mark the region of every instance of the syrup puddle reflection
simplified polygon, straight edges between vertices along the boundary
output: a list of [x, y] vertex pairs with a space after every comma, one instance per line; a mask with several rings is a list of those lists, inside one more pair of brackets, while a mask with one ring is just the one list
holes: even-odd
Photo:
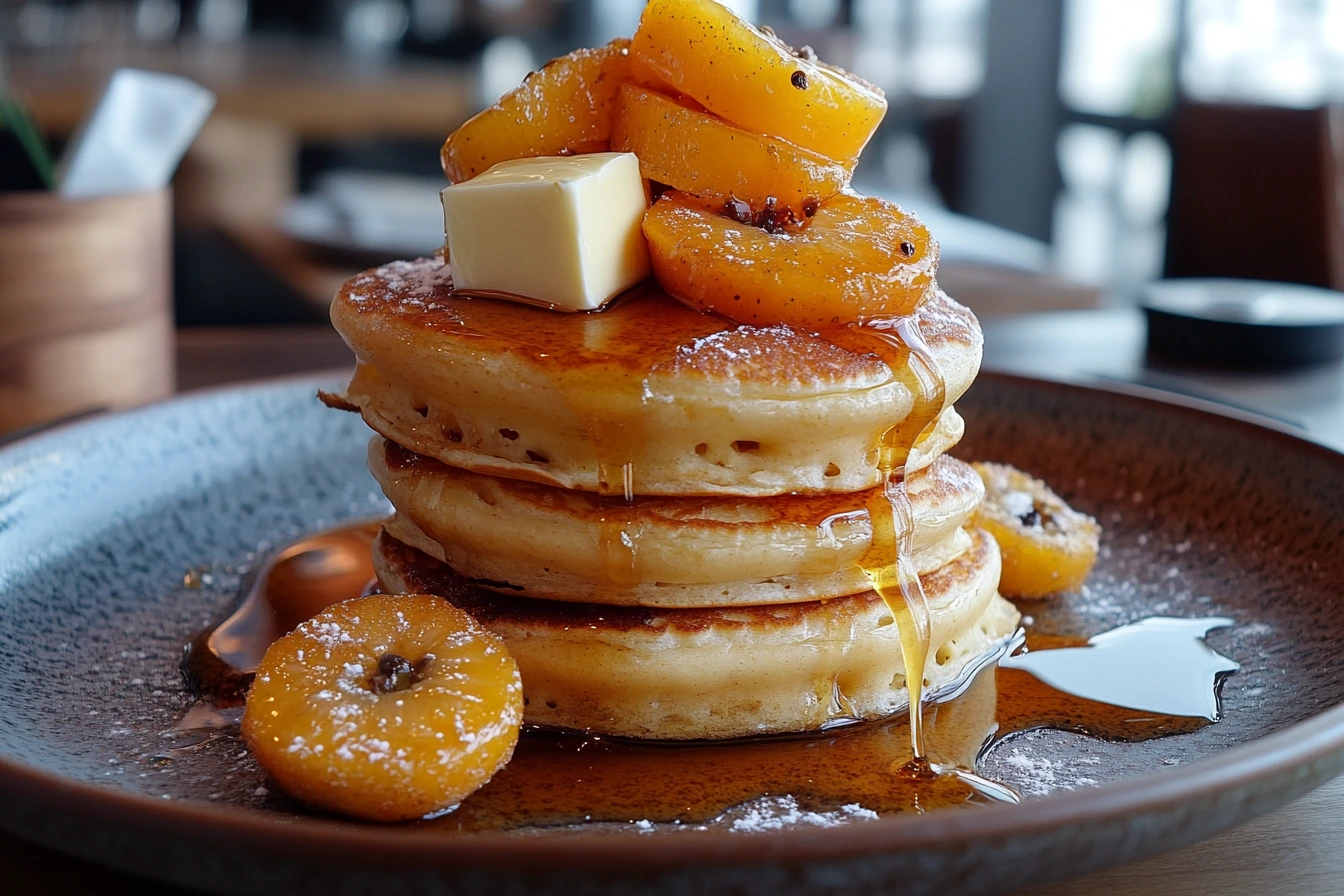
[[1152, 617], [1091, 637], [1085, 646], [1033, 650], [1003, 658], [1001, 667], [1026, 671], [1050, 686], [1088, 700], [1138, 711], [1178, 717], [1201, 717], [1215, 722], [1222, 716], [1219, 695], [1221, 681], [1240, 668], [1240, 664], [1217, 653], [1204, 639], [1209, 632], [1234, 625], [1226, 616], [1195, 619]]

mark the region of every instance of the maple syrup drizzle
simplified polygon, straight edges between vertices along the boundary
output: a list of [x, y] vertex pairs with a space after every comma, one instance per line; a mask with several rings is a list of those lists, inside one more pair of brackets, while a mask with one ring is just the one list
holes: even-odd
[[929, 761], [924, 730], [924, 686], [931, 639], [931, 622], [927, 599], [913, 561], [914, 517], [904, 478], [909, 458], [930, 435], [946, 405], [946, 384], [939, 365], [925, 341], [916, 321], [909, 317], [869, 321], [826, 336], [858, 351], [870, 350], [886, 362], [894, 377], [906, 385], [914, 401], [907, 416], [881, 434], [877, 448], [877, 466], [882, 484], [865, 503], [871, 527], [871, 544], [859, 564], [892, 615], [901, 643], [909, 701], [910, 760], [895, 770], [896, 778], [913, 782], [939, 782], [936, 787], [953, 793], [963, 789], [970, 800], [1017, 802], [1017, 795], [1009, 789], [975, 775], [969, 762], [942, 766]]
[[614, 583], [626, 585], [635, 584], [639, 581], [638, 566], [638, 550], [640, 535], [634, 500], [634, 463], [629, 461], [616, 462], [610, 459], [611, 441], [599, 435], [593, 437], [598, 456], [599, 501], [602, 511], [599, 521], [600, 554], [605, 578]]
[[[865, 572], [874, 581], [875, 589], [894, 614], [901, 638], [909, 695], [912, 762], [918, 765], [926, 760], [922, 716], [924, 678], [931, 641], [931, 624], [928, 603], [912, 559], [914, 520], [905, 480], [905, 467], [911, 454], [931, 430], [945, 406], [946, 390], [941, 370], [913, 319], [902, 319], [895, 328], [907, 357], [907, 368], [919, 385], [909, 420], [884, 432], [879, 455], [879, 468], [883, 481], [882, 493], [869, 502], [868, 509], [873, 528], [873, 552], [862, 560]], [[879, 338], [888, 335], [877, 329]]]
[[[577, 408], [595, 452], [598, 493], [601, 510], [598, 529], [600, 555], [605, 579], [617, 584], [628, 585], [639, 583], [638, 552], [640, 535], [635, 504], [635, 466], [632, 459], [637, 449], [628, 435], [601, 424], [602, 415], [583, 408]], [[625, 400], [632, 400], [631, 386], [626, 380], [611, 385], [626, 393]]]
[[[930, 810], [1007, 798], [1011, 790], [973, 774], [977, 761], [994, 744], [1023, 731], [1046, 727], [1074, 731], [1116, 742], [1135, 742], [1198, 730], [1213, 723], [1207, 716], [1176, 716], [1109, 705], [1069, 691], [1069, 682], [1049, 684], [993, 653], [966, 673], [967, 685], [953, 700], [923, 708], [922, 761], [917, 760], [908, 718], [897, 717], [814, 732], [719, 742], [668, 743], [635, 741], [576, 732], [526, 728], [510, 764], [452, 813], [426, 824], [449, 829], [482, 830], [590, 822], [707, 823], [764, 799], [792, 799], [799, 811], [834, 812], [855, 804], [877, 813]], [[213, 709], [240, 703], [257, 662], [276, 637], [329, 604], [368, 592], [373, 574], [370, 544], [379, 524], [360, 521], [301, 539], [261, 566], [232, 616], [193, 638], [182, 664], [193, 688], [205, 701], [178, 726], [220, 737], [218, 723], [191, 722], [195, 717], [233, 719]], [[1171, 638], [1148, 638], [1151, 628], [1139, 623], [1093, 639], [1035, 633], [1026, 634], [1027, 656], [1065, 649], [1095, 651], [1099, 660], [1118, 643], [1129, 643], [1128, 662], [1145, 663], [1172, 653]], [[1195, 633], [1227, 620], [1178, 620], [1192, 626], [1185, 639], [1193, 654], [1171, 667], [1217, 697], [1219, 683], [1234, 664], [1220, 660]], [[1131, 630], [1147, 643], [1149, 656], [1135, 652], [1135, 639], [1109, 636]], [[1164, 692], [1172, 688], [1170, 677], [1153, 688]]]

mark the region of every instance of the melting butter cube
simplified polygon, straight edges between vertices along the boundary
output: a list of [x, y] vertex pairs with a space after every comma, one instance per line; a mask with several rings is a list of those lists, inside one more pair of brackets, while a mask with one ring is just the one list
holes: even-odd
[[641, 226], [648, 199], [634, 153], [607, 153], [524, 159], [499, 163], [471, 180], [449, 186], [441, 194], [454, 287], [510, 293], [572, 311], [593, 310], [650, 274], [650, 264]]

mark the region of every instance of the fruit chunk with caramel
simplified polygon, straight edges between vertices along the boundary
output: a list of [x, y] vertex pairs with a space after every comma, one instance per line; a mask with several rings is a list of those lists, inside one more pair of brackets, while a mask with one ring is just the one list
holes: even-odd
[[511, 756], [519, 734], [524, 699], [517, 667], [500, 640], [465, 613], [438, 597], [423, 595], [372, 595], [335, 604], [271, 645], [259, 665], [242, 720], [242, 735], [258, 762], [287, 792], [310, 805], [374, 821], [405, 821], [450, 808], [484, 784]]
[[621, 89], [620, 104], [611, 140], [612, 150], [632, 152], [639, 158], [641, 171], [645, 177], [680, 190], [724, 202], [733, 197], [761, 209], [769, 198], [803, 218], [805, 206], [836, 195], [848, 182], [853, 169], [783, 141], [748, 132], [688, 103], [637, 85], [626, 85]]
[[852, 166], [885, 114], [886, 101], [880, 90], [848, 74], [817, 62], [808, 52], [798, 56], [770, 33], [759, 30], [713, 0], [649, 0], [630, 47], [636, 81], [667, 83], [674, 91], [690, 97], [715, 114], [750, 131], [775, 137]]
[[886, 200], [842, 193], [819, 205], [804, 222], [765, 228], [729, 216], [737, 210], [731, 202], [725, 207], [678, 192], [664, 194], [646, 213], [643, 226], [656, 279], [665, 291], [695, 308], [718, 313], [740, 323], [763, 325], [786, 323], [807, 328], [909, 315], [933, 286], [939, 249], [919, 220]]
[[1094, 564], [1099, 548], [1100, 527], [1091, 517], [1073, 510], [1043, 482], [1010, 465], [993, 463], [974, 463], [986, 487], [986, 496], [972, 523], [989, 531], [1000, 546], [1003, 565], [999, 591], [1007, 597], [1036, 598], [1080, 588]]
[[449, 180], [457, 184], [478, 175], [498, 162], [522, 158], [598, 152], [608, 150], [620, 86], [629, 80], [628, 40], [618, 39], [599, 49], [581, 49], [553, 60], [531, 74], [517, 88], [452, 132], [441, 149], [441, 163]]

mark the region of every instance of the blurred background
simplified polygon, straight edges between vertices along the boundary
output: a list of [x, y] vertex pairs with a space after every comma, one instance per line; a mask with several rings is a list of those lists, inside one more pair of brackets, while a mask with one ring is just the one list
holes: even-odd
[[[1061, 277], [1058, 296], [1000, 297], [982, 310], [997, 313], [1124, 298], [1139, 284], [1165, 274], [1247, 276], [1335, 286], [1344, 284], [1341, 165], [1344, 124], [1328, 107], [1344, 100], [1344, 0], [734, 0], [735, 10], [883, 87], [892, 107], [858, 170], [861, 188], [896, 197], [932, 220], [951, 261], [1051, 272]], [[9, 90], [26, 104], [41, 133], [58, 146], [73, 131], [111, 70], [124, 64], [183, 73], [218, 92], [218, 108], [182, 169], [176, 185], [176, 318], [181, 325], [312, 320], [335, 277], [321, 277], [323, 267], [350, 268], [356, 250], [417, 248], [414, 225], [436, 220], [435, 196], [416, 203], [416, 182], [350, 177], [356, 171], [440, 179], [436, 149], [451, 129], [553, 55], [633, 32], [642, 0], [328, 0], [310, 3], [222, 0], [2, 0], [3, 71]]]
[[[734, 10], [883, 87], [891, 108], [856, 173], [858, 188], [894, 198], [921, 214], [944, 246], [943, 285], [986, 319], [1023, 313], [1134, 304], [1143, 283], [1170, 276], [1243, 277], [1344, 288], [1344, 0], [733, 0]], [[113, 69], [130, 66], [180, 73], [214, 90], [218, 104], [173, 181], [173, 298], [176, 324], [185, 328], [318, 322], [335, 287], [354, 270], [389, 258], [432, 251], [441, 239], [438, 149], [448, 132], [552, 56], [633, 32], [643, 0], [330, 0], [298, 4], [259, 0], [0, 0], [0, 84], [27, 109], [42, 136], [57, 151], [72, 135]], [[0, 140], [0, 180], [9, 189], [23, 186], [15, 139]]]

